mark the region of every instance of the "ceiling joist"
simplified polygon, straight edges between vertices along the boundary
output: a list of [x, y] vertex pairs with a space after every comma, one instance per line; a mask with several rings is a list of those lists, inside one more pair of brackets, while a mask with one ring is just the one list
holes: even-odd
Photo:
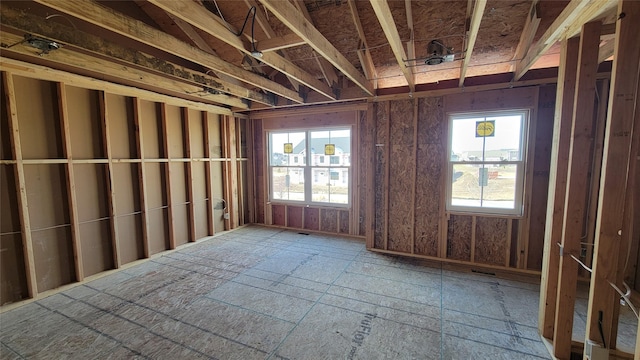
[[[194, 26], [204, 31], [241, 51], [247, 55], [252, 56], [252, 45], [241, 37], [238, 37], [222, 24], [216, 20], [217, 16], [203, 9], [203, 7], [194, 2], [190, 1], [158, 0], [147, 0], [151, 3], [163, 9], [168, 13], [180, 18]], [[262, 53], [260, 61], [294, 78], [307, 86], [331, 99], [336, 99], [332, 89], [287, 59], [274, 52]]]
[[225, 93], [270, 106], [275, 105], [275, 96], [261, 92], [251, 90], [227, 81], [176, 64], [106, 40], [102, 37], [80, 31], [70, 26], [47, 20], [40, 16], [3, 6], [0, 10], [0, 14], [3, 25], [20, 31], [24, 34], [30, 34], [43, 37], [65, 45], [84, 49], [82, 50], [128, 67], [137, 67], [146, 71], [153, 72], [180, 81], [193, 84], [220, 93]]
[[564, 9], [538, 41], [534, 47], [529, 49], [528, 53], [518, 62], [514, 76], [516, 81], [520, 79], [543, 54], [544, 54], [558, 41], [575, 36], [580, 32], [582, 25], [595, 19], [601, 16], [612, 9], [617, 5], [617, 1], [607, 0], [572, 0]]
[[258, 87], [299, 103], [304, 102], [298, 93], [263, 77], [240, 68], [189, 45], [163, 32], [134, 19], [125, 16], [101, 5], [93, 1], [83, 0], [69, 0], [65, 1], [51, 0], [33, 0], [43, 5], [69, 15], [138, 41], [220, 72], [252, 85]]
[[259, 51], [263, 52], [275, 51], [303, 45], [307, 43], [297, 35], [293, 33], [279, 37], [273, 37], [268, 39], [262, 40], [257, 42], [256, 47]]
[[[25, 44], [19, 44], [8, 49], [3, 49], [3, 56], [12, 56], [9, 54], [19, 54], [21, 58], [25, 57], [36, 63], [41, 62], [50, 63], [58, 68], [75, 68], [77, 72], [100, 78], [113, 79], [120, 83], [148, 90], [207, 103], [215, 103], [246, 110], [249, 106], [240, 99], [226, 95], [209, 93], [203, 87], [182, 82], [163, 76], [131, 67], [125, 67], [115, 62], [97, 57], [77, 52], [68, 47], [63, 47], [42, 56], [41, 51]], [[23, 36], [12, 34], [3, 30], [0, 34], [0, 42], [7, 44], [15, 44], [24, 40]]]
[[461, 65], [460, 75], [459, 82], [459, 86], [462, 87], [466, 76], [466, 72], [470, 61], [478, 34], [480, 25], [484, 12], [486, 6], [487, 0], [476, 0], [471, 17], [471, 21], [467, 35], [466, 48], [463, 61]]
[[[415, 43], [414, 22], [413, 23], [412, 0], [405, 0], [405, 7], [407, 19], [407, 25], [410, 32], [410, 38], [407, 44], [407, 53], [408, 59], [416, 59]], [[411, 67], [412, 73], [415, 73], [415, 67]], [[416, 65], [415, 60], [410, 62], [414, 66]]]
[[408, 83], [410, 91], [415, 93], [415, 80], [412, 72], [407, 65], [406, 62], [407, 57], [394, 20], [389, 6], [386, 0], [370, 0], [371, 5], [376, 15], [393, 52], [399, 66]]
[[375, 91], [371, 82], [364, 77], [314, 26], [291, 4], [287, 1], [260, 0], [262, 4], [295, 33], [307, 42], [315, 51], [326, 59], [332, 64], [341, 72], [370, 95], [374, 95]]

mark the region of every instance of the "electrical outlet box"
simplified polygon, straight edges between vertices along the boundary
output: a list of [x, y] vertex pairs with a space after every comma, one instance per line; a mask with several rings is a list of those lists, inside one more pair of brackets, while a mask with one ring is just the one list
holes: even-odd
[[230, 218], [230, 214], [226, 212], [225, 211], [224, 215], [223, 215], [225, 220], [229, 220]]
[[586, 359], [591, 360], [609, 360], [609, 350], [594, 342], [588, 339], [584, 347], [584, 354]]

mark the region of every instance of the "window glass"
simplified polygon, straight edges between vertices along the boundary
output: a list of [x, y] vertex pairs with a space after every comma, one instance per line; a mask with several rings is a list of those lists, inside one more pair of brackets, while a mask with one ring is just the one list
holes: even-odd
[[[296, 131], [283, 131], [269, 133], [269, 145], [271, 189], [271, 199], [314, 203], [349, 204], [349, 183], [351, 140], [351, 129], [339, 129]], [[310, 160], [309, 166], [306, 159]]]
[[513, 112], [515, 113], [493, 114], [482, 116], [451, 116], [449, 146], [450, 152], [448, 194], [447, 206], [449, 210], [503, 214], [521, 215], [522, 207], [524, 168], [524, 132], [527, 112]]

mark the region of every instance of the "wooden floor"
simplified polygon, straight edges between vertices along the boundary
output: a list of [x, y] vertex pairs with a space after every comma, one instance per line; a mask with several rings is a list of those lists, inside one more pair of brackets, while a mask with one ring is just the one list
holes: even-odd
[[62, 358], [92, 359], [97, 358], [244, 359], [549, 359], [548, 353], [537, 333], [539, 286], [477, 274], [461, 273], [425, 266], [417, 261], [386, 256], [366, 251], [363, 242], [334, 236], [310, 235], [264, 227], [248, 227], [221, 235], [1, 314], [0, 319], [1, 359]]

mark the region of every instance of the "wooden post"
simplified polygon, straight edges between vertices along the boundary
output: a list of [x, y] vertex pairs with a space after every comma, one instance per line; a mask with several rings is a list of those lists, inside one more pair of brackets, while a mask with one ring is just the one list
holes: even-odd
[[[530, 113], [530, 119], [527, 134], [527, 147], [525, 163], [524, 190], [523, 218], [521, 224], [520, 230], [524, 230], [518, 238], [517, 249], [517, 267], [523, 269], [528, 269], [529, 249], [529, 231], [531, 224], [531, 216], [532, 190], [534, 176], [535, 160], [534, 154], [535, 154], [536, 137], [539, 112], [536, 106]], [[539, 104], [539, 88], [536, 88], [534, 104]]]
[[558, 359], [569, 359], [571, 355], [571, 341], [578, 271], [578, 264], [570, 255], [578, 256], [580, 252], [585, 215], [585, 202], [588, 192], [588, 184], [586, 180], [591, 163], [591, 159], [583, 154], [588, 154], [592, 145], [593, 119], [594, 119], [593, 106], [595, 99], [595, 78], [597, 71], [601, 21], [587, 23], [583, 27], [580, 42], [576, 89], [574, 100], [574, 111], [572, 121], [572, 131], [566, 192], [560, 263], [558, 278], [558, 293], [556, 301], [555, 333], [553, 338], [554, 354]]
[[182, 112], [184, 143], [184, 156], [190, 160], [184, 164], [185, 170], [185, 182], [187, 194], [188, 208], [188, 218], [189, 238], [189, 242], [195, 242], [196, 240], [195, 206], [194, 202], [193, 181], [192, 170], [191, 147], [190, 126], [189, 109], [185, 107], [182, 107]]
[[99, 95], [99, 101], [102, 130], [103, 151], [108, 161], [105, 176], [105, 180], [107, 196], [106, 197], [109, 210], [109, 220], [113, 257], [114, 268], [120, 268], [121, 264], [121, 259], [119, 251], [119, 239], [117, 229], [116, 202], [114, 190], [115, 186], [113, 175], [113, 162], [111, 150], [111, 145], [109, 129], [109, 116], [107, 106], [106, 92], [100, 90]]
[[138, 98], [132, 98], [133, 103], [134, 123], [135, 132], [136, 154], [140, 161], [138, 169], [138, 174], [139, 196], [141, 211], [141, 219], [142, 237], [144, 258], [150, 258], [150, 249], [148, 233], [149, 231], [149, 213], [146, 190], [146, 176], [145, 161], [143, 137], [142, 131], [140, 101]]
[[167, 201], [167, 215], [169, 243], [170, 249], [176, 249], [176, 244], [174, 231], [173, 204], [171, 186], [171, 155], [169, 152], [167, 119], [166, 103], [160, 103], [161, 129], [161, 136], [162, 140], [161, 145], [162, 151], [162, 155], [168, 160], [164, 168], [165, 184], [165, 190]]
[[[415, 225], [416, 213], [415, 200], [416, 196], [417, 176], [417, 164], [418, 142], [418, 99], [413, 99], [413, 144], [413, 156], [414, 162], [412, 170], [412, 176], [413, 182], [410, 208], [412, 209], [411, 230], [411, 253], [413, 254], [415, 251]], [[410, 2], [406, 2], [408, 3], [408, 8], [410, 8]], [[413, 43], [413, 38], [410, 42]], [[413, 30], [412, 35], [413, 37]]]
[[567, 178], [571, 125], [572, 120], [579, 45], [579, 38], [571, 38], [562, 42], [562, 46], [556, 96], [556, 106], [555, 110], [553, 140], [552, 146], [545, 233], [539, 307], [539, 331], [542, 336], [548, 339], [553, 339], [556, 304], [559, 263], [559, 249], [557, 244], [561, 241]]
[[[633, 139], [637, 134], [640, 123], [635, 100], [638, 95], [638, 72], [640, 60], [640, 49], [637, 45], [637, 37], [640, 32], [640, 1], [621, 0], [618, 5], [613, 69], [605, 138], [597, 217], [594, 261], [589, 298], [586, 338], [598, 342], [605, 342], [606, 347], [611, 348], [615, 347], [615, 340], [612, 335], [616, 332], [617, 321], [614, 317], [616, 302], [620, 299], [611, 286], [610, 282], [620, 286], [622, 281], [618, 263], [627, 252], [631, 234], [623, 232], [623, 218], [630, 215], [623, 212], [628, 190], [627, 176], [630, 163], [633, 159], [629, 156]], [[598, 328], [601, 323], [602, 335]]]
[[236, 145], [237, 141], [235, 134], [236, 118], [231, 116], [227, 116], [227, 128], [229, 156], [230, 160], [228, 163], [229, 165], [229, 181], [228, 185], [230, 188], [228, 204], [230, 217], [230, 224], [232, 230], [238, 226], [239, 193], [237, 163], [237, 149]]
[[33, 249], [29, 213], [28, 207], [22, 150], [19, 127], [16, 98], [13, 80], [13, 76], [11, 73], [3, 72], [3, 81], [4, 93], [7, 109], [7, 114], [9, 121], [9, 127], [11, 146], [13, 154], [16, 164], [14, 169], [17, 189], [16, 189], [21, 232], [22, 244], [28, 293], [31, 298], [38, 296], [38, 290]]
[[212, 184], [212, 174], [210, 134], [209, 113], [207, 112], [203, 112], [203, 131], [205, 150], [204, 154], [207, 159], [205, 163], [205, 172], [206, 194], [208, 204], [207, 209], [208, 235], [212, 237], [215, 233], [214, 220], [214, 206]]
[[365, 199], [366, 207], [365, 224], [366, 246], [369, 250], [374, 247], [375, 228], [375, 195], [374, 191], [375, 187], [375, 151], [375, 137], [374, 133], [375, 125], [374, 111], [375, 111], [373, 102], [369, 102], [367, 105], [367, 117], [366, 119], [367, 125], [366, 129], [367, 133], [363, 136], [367, 136], [369, 146], [365, 151], [367, 152], [366, 181], [366, 192]]
[[78, 217], [77, 200], [75, 189], [75, 179], [73, 169], [73, 159], [67, 101], [66, 89], [64, 83], [58, 82], [57, 85], [58, 94], [59, 118], [62, 131], [62, 140], [63, 153], [67, 160], [65, 167], [65, 177], [71, 227], [71, 234], [75, 269], [76, 281], [82, 281], [84, 278], [84, 273]]

